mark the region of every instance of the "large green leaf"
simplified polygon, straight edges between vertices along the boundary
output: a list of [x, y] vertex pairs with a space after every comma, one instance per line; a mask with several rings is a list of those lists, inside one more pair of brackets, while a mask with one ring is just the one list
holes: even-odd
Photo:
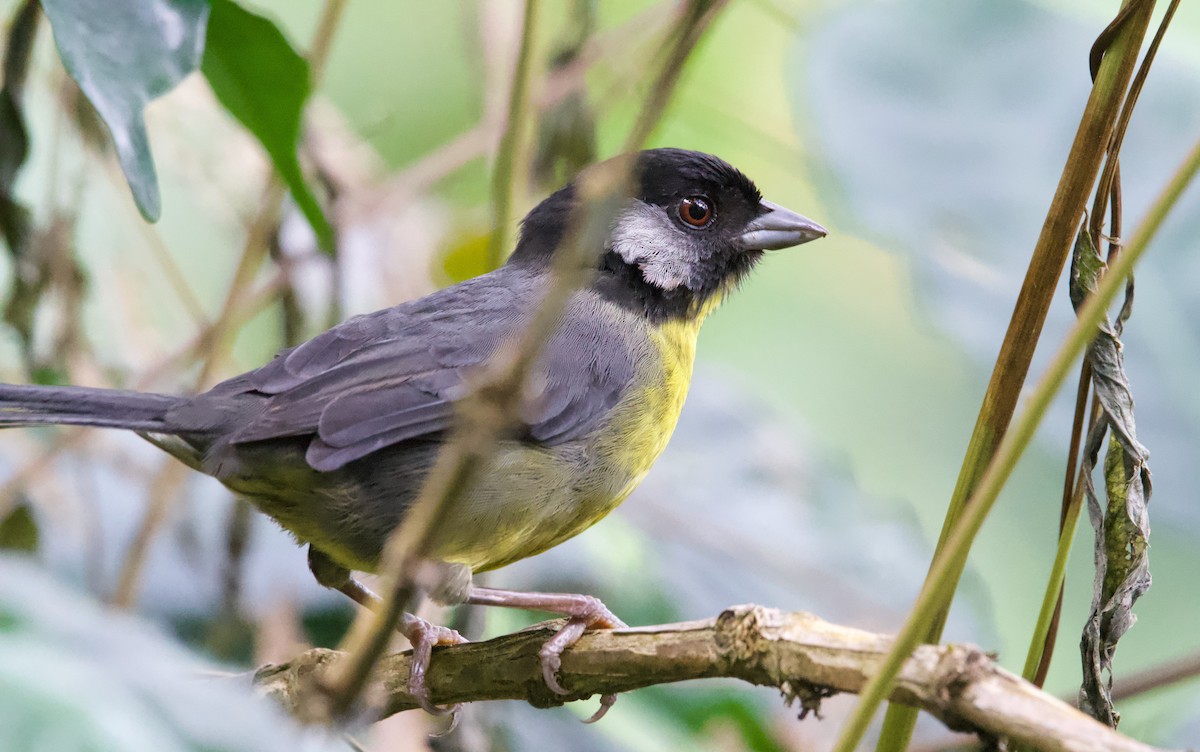
[[331, 252], [334, 233], [305, 181], [296, 155], [304, 105], [310, 91], [309, 70], [306, 60], [295, 51], [273, 22], [245, 10], [230, 0], [213, 0], [202, 70], [217, 97], [227, 110], [258, 138], [290, 190], [295, 201], [312, 227], [322, 248]]
[[145, 622], [130, 616], [111, 612], [60, 585], [27, 560], [4, 554], [0, 559], [0, 749], [115, 752], [234, 752], [300, 750], [318, 751], [345, 748], [300, 729], [269, 702], [256, 697], [247, 679], [213, 679], [212, 669]]
[[43, 0], [42, 5], [49, 18], [62, 61], [109, 128], [119, 159], [139, 209], [147, 220], [156, 221], [162, 211], [158, 185], [142, 113], [147, 103], [171, 90], [180, 80], [198, 67], [203, 49], [205, 24], [209, 8], [206, 0]]

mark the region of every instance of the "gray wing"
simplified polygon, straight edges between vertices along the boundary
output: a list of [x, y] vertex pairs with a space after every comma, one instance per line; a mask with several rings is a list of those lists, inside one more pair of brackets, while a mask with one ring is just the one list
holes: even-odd
[[[241, 418], [229, 441], [235, 444], [311, 435], [305, 458], [318, 471], [330, 471], [391, 445], [437, 437], [451, 426], [455, 401], [466, 393], [465, 378], [527, 324], [531, 300], [537, 302], [538, 279], [506, 268], [407, 304], [352, 319], [277, 357], [266, 366], [215, 388], [211, 394], [252, 392], [263, 397], [262, 407]], [[593, 428], [619, 399], [634, 375], [633, 354], [612, 321], [595, 316], [595, 307], [581, 304], [577, 296], [564, 315], [563, 322], [547, 344], [531, 376], [534, 386], [522, 408], [531, 442], [552, 445], [578, 438]]]

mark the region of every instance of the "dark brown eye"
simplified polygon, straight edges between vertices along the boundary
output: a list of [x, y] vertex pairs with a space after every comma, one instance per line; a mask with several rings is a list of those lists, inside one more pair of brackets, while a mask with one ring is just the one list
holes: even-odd
[[699, 228], [706, 227], [713, 220], [713, 211], [710, 203], [706, 198], [699, 196], [686, 197], [680, 202], [678, 211], [680, 219], [688, 225]]

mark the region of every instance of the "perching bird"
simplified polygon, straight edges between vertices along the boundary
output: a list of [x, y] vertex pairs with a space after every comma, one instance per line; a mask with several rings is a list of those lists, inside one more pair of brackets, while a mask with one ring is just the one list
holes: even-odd
[[[465, 496], [455, 499], [429, 553], [458, 577], [461, 602], [545, 610], [566, 615], [569, 623], [542, 651], [543, 673], [550, 688], [565, 694], [556, 678], [558, 656], [588, 627], [610, 628], [622, 624], [597, 599], [578, 595], [521, 593], [470, 586], [470, 576], [541, 552], [585, 530], [617, 506], [638, 484], [669, 441], [688, 390], [698, 332], [704, 319], [770, 250], [799, 245], [827, 234], [817, 223], [765, 200], [747, 176], [714, 156], [677, 149], [655, 149], [636, 155], [631, 194], [615, 220], [589, 281], [571, 296], [530, 377], [536, 387], [524, 402], [524, 432], [504, 442]], [[309, 546], [309, 564], [319, 581], [365, 604], [372, 596], [350, 576], [351, 570], [375, 571], [388, 534], [403, 521], [444, 441], [470, 374], [525, 327], [550, 284], [551, 260], [578, 199], [572, 183], [540, 202], [524, 219], [519, 242], [503, 268], [395, 307], [351, 319], [281, 354], [265, 366], [225, 381], [199, 396], [173, 396], [94, 388], [0, 385], [0, 427], [63, 423], [138, 431], [188, 465], [219, 480]], [[409, 616], [402, 626], [417, 650], [410, 692], [431, 709], [422, 679], [432, 644], [460, 641], [456, 634]]]

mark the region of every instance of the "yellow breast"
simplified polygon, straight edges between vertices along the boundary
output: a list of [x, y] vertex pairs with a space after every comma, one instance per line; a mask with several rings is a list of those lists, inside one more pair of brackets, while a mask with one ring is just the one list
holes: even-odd
[[608, 459], [612, 466], [626, 481], [609, 508], [614, 507], [628, 496], [641, 481], [665, 448], [674, 430], [685, 401], [691, 381], [697, 340], [701, 325], [706, 317], [720, 302], [715, 298], [695, 316], [686, 320], [670, 321], [649, 328], [648, 335], [652, 350], [658, 358], [652, 358], [638, 378], [643, 386], [634, 390], [618, 405], [608, 429], [598, 440], [597, 452]]
[[620, 495], [622, 499], [639, 483], [666, 446], [673, 432], [687, 395], [692, 374], [698, 325], [671, 322], [653, 331], [650, 336], [653, 349], [660, 358], [658, 363], [648, 364], [642, 376], [643, 385], [633, 390], [617, 408], [608, 429], [600, 439], [597, 447], [598, 453], [624, 469], [628, 480], [627, 486]]
[[540, 552], [572, 537], [603, 518], [634, 490], [665, 448], [675, 428], [689, 389], [701, 316], [654, 326], [640, 321], [645, 339], [638, 343], [637, 373], [632, 384], [600, 428], [585, 438], [554, 447], [537, 447], [513, 442], [504, 444], [467, 499], [460, 502], [460, 524], [436, 548], [435, 555], [444, 560], [461, 563], [482, 572]]

